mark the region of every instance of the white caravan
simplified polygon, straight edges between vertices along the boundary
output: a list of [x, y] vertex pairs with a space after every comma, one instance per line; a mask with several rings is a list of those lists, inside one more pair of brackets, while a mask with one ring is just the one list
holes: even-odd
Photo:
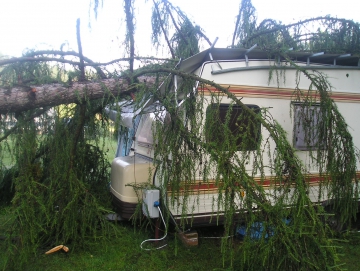
[[[297, 125], [298, 111], [297, 105], [293, 103], [294, 89], [298, 88], [305, 91], [309, 89], [310, 81], [303, 75], [298, 75], [296, 71], [287, 65], [285, 60], [279, 59], [269, 59], [268, 53], [257, 49], [231, 49], [211, 48], [179, 63], [178, 70], [193, 74], [216, 83], [225, 87], [245, 104], [257, 108], [267, 108], [273, 117], [283, 128], [287, 133], [288, 141], [292, 143], [298, 157], [308, 166], [309, 144], [305, 143], [302, 125]], [[155, 145], [153, 140], [152, 125], [154, 118], [150, 108], [148, 113], [143, 111], [141, 116], [133, 119], [134, 115], [131, 108], [127, 108], [128, 112], [122, 112], [122, 124], [132, 128], [134, 133], [128, 139], [120, 138], [116, 159], [112, 161], [110, 189], [118, 215], [124, 219], [130, 219], [134, 212], [141, 196], [136, 194], [131, 184], [149, 183], [158, 186], [155, 170], [153, 163]], [[360, 148], [360, 78], [360, 70], [359, 57], [353, 57], [349, 55], [327, 54], [320, 53], [316, 54], [299, 52], [289, 52], [289, 57], [297, 64], [309, 70], [315, 70], [326, 74], [332, 86], [331, 98], [336, 102], [339, 110], [346, 120], [356, 148]], [[187, 216], [191, 219], [193, 225], [201, 225], [218, 222], [218, 219], [210, 219], [219, 211], [214, 204], [218, 191], [214, 183], [208, 182], [202, 185], [200, 173], [192, 188], [195, 192], [193, 198], [189, 197], [187, 206], [188, 210]], [[315, 203], [320, 203], [327, 200], [327, 194], [319, 195], [318, 189], [321, 178], [316, 169], [310, 166], [306, 169], [309, 173], [306, 178], [310, 188], [310, 198]], [[279, 68], [281, 63], [286, 69], [286, 80], [269, 80], [269, 72], [277, 63]], [[216, 90], [209, 86], [202, 89], [198, 88], [194, 91], [203, 93], [205, 98], [204, 112], [210, 104], [209, 91]], [[273, 190], [270, 170], [264, 169], [268, 180], [262, 182], [264, 189]], [[181, 216], [182, 208], [168, 206], [173, 218], [177, 221]], [[232, 100], [223, 95], [221, 99], [221, 109], [226, 111]], [[174, 75], [172, 88], [176, 90], [177, 84], [181, 84], [180, 80]], [[359, 177], [359, 165], [358, 161], [357, 168], [357, 176]], [[110, 115], [116, 113], [110, 111]], [[181, 198], [178, 203], [181, 206]], [[167, 190], [168, 196], [171, 191]]]

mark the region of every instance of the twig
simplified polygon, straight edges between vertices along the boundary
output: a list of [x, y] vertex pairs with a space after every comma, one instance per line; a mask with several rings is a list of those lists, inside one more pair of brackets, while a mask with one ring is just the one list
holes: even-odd
[[84, 61], [82, 51], [81, 39], [80, 34], [80, 20], [78, 17], [77, 22], [76, 28], [77, 32], [77, 40], [79, 53], [80, 63], [79, 67], [80, 71], [80, 74], [79, 81], [85, 81], [85, 74]]

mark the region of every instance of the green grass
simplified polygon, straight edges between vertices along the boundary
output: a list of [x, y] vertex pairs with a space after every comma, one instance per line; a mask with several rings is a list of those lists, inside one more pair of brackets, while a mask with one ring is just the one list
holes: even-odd
[[340, 241], [336, 242], [336, 244], [342, 247], [339, 249], [340, 259], [340, 260], [344, 262], [345, 264], [343, 268], [352, 271], [360, 270], [360, 232], [354, 232], [349, 234]]
[[[14, 144], [12, 140], [10, 139], [8, 140], [7, 140], [0, 142], [0, 149], [1, 151], [0, 156], [0, 160], [1, 164], [6, 166], [8, 167], [14, 164], [14, 161], [10, 151], [13, 148]], [[0, 133], [0, 137], [2, 136]]]
[[[0, 152], [1, 150], [0, 157], [0, 162], [7, 167], [11, 167], [14, 163], [14, 158], [10, 151], [14, 146], [14, 142], [9, 137], [6, 141], [0, 142], [0, 147], [1, 145]], [[99, 147], [104, 150], [105, 155], [110, 163], [111, 163], [115, 156], [115, 155], [117, 148], [117, 140], [115, 139], [110, 135], [108, 135], [104, 140], [99, 142]], [[91, 144], [95, 144], [94, 140], [89, 142]]]
[[[67, 253], [60, 251], [47, 255], [43, 254], [50, 248], [43, 248], [34, 259], [27, 264], [27, 270], [103, 270], [181, 270], [187, 271], [192, 270], [223, 270], [222, 265], [222, 258], [220, 250], [220, 240], [208, 239], [200, 239], [198, 247], [187, 247], [183, 245], [176, 238], [174, 234], [170, 233], [166, 241], [168, 245], [164, 248], [159, 250], [155, 250], [156, 244], [148, 244], [146, 248], [153, 248], [154, 250], [148, 251], [142, 250], [140, 246], [141, 242], [149, 238], [153, 238], [153, 231], [149, 230], [142, 230], [133, 226], [128, 222], [120, 222], [115, 225], [114, 235], [109, 239], [99, 239], [95, 241], [89, 241], [84, 249], [75, 249], [69, 244], [70, 251]], [[4, 264], [5, 258], [5, 254], [0, 254], [0, 268]], [[5, 250], [5, 242], [0, 240], [0, 246], [1, 252]]]
[[103, 148], [105, 155], [110, 163], [112, 162], [112, 161], [115, 157], [116, 152], [117, 148], [117, 140], [113, 138], [110, 137], [112, 136], [108, 136], [104, 141], [104, 147], [103, 145], [101, 141], [100, 146], [101, 147], [103, 146]]
[[[106, 245], [100, 246], [94, 243], [94, 247], [86, 251], [66, 255], [59, 253], [52, 255], [43, 255], [39, 257], [38, 261], [31, 266], [33, 270], [59, 270], [59, 266], [61, 266], [60, 270], [185, 270], [211, 270], [215, 268], [221, 268], [222, 262], [219, 250], [213, 248], [218, 246], [212, 245], [212, 249], [201, 249], [204, 247], [197, 247], [191, 248], [179, 247], [177, 254], [175, 256], [174, 240], [171, 240], [168, 247], [162, 250], [148, 251], [141, 250], [139, 246], [145, 234], [133, 234], [126, 236], [122, 235]], [[52, 267], [48, 266], [49, 261], [52, 261]], [[126, 230], [127, 235], [129, 230]]]
[[[166, 240], [167, 246], [157, 251], [155, 247], [164, 244], [146, 244], [146, 248], [153, 248], [153, 251], [148, 251], [142, 250], [140, 246], [141, 242], [149, 238], [153, 238], [154, 232], [150, 229], [142, 229], [127, 222], [119, 222], [115, 224], [108, 222], [114, 224], [114, 233], [109, 239], [101, 238], [87, 242], [85, 248], [77, 248], [70, 244], [63, 244], [69, 246], [70, 252], [59, 251], [45, 256], [45, 253], [49, 248], [42, 248], [38, 253], [27, 265], [27, 270], [39, 271], [48, 270], [68, 271], [73, 270], [122, 270], [126, 271], [135, 270], [152, 270], [156, 271], [169, 270], [187, 271], [196, 270], [230, 270], [230, 262], [228, 258], [223, 261], [220, 249], [220, 239], [207, 239], [203, 237], [221, 234], [221, 228], [199, 229], [199, 245], [195, 247], [187, 247], [180, 242], [171, 230]], [[341, 259], [345, 264], [342, 268], [351, 271], [358, 271], [360, 264], [360, 233], [354, 232], [343, 236], [339, 241], [334, 241], [335, 245], [339, 246], [339, 253], [342, 254]], [[8, 229], [9, 224], [12, 220], [11, 212], [9, 208], [3, 208], [0, 212], [0, 236], [4, 234]], [[0, 271], [5, 261], [5, 255], [3, 252], [0, 256]], [[0, 240], [0, 251], [5, 251], [6, 249], [4, 240]], [[235, 246], [240, 247], [241, 243], [235, 240]], [[237, 261], [235, 260], [234, 265], [236, 270]], [[213, 235], [212, 231], [216, 231]]]

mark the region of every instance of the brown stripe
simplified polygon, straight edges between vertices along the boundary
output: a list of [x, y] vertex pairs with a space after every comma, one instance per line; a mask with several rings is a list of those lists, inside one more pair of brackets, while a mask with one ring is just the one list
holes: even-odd
[[[184, 192], [186, 186], [186, 190], [188, 194], [206, 193], [214, 193], [218, 191], [221, 184], [217, 185], [215, 181], [210, 181], [206, 182], [202, 181], [194, 181], [193, 183], [187, 184], [183, 183], [182, 187], [179, 190], [180, 194]], [[265, 188], [269, 188], [272, 186], [277, 186], [281, 184], [275, 182], [275, 178], [272, 176], [266, 176], [262, 181], [260, 177], [255, 177], [254, 180], [257, 184]], [[309, 185], [314, 186], [327, 179], [327, 176], [322, 175], [318, 174], [305, 174], [305, 180]], [[170, 186], [169, 185], [167, 191], [170, 195], [172, 191]], [[360, 178], [360, 170], [356, 174], [356, 178]]]

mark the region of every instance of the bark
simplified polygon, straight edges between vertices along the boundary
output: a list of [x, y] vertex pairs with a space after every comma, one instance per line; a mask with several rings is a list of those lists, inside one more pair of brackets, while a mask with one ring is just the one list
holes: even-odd
[[[126, 95], [136, 90], [139, 85], [137, 84], [128, 84], [127, 80], [123, 79], [108, 79], [94, 82], [75, 82], [68, 86], [61, 84], [51, 84], [36, 86], [15, 86], [11, 88], [0, 88], [0, 114], [4, 114], [12, 112], [18, 112], [43, 107], [56, 106], [61, 104], [76, 103], [80, 103], [87, 99], [93, 99], [119, 97], [122, 95]], [[145, 77], [138, 77], [140, 83], [149, 86], [153, 86], [155, 82], [155, 78], [143, 76]]]

